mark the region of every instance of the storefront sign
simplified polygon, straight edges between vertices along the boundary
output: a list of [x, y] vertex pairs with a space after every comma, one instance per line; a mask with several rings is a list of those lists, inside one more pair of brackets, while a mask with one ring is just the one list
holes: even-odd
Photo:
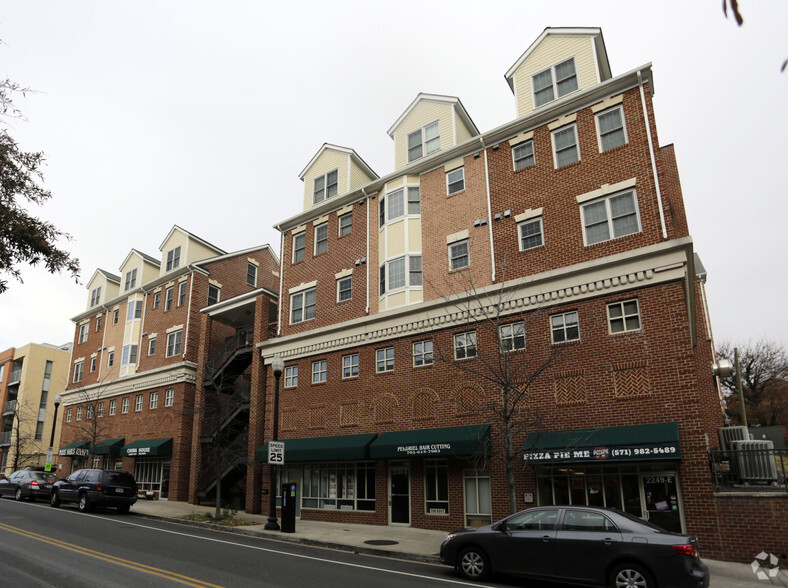
[[150, 454], [152, 449], [151, 447], [130, 447], [126, 449], [126, 455], [132, 457], [140, 457], [145, 456]]
[[436, 443], [438, 444], [414, 445], [397, 446], [396, 450], [399, 455], [432, 455], [451, 454], [451, 443]]
[[59, 451], [59, 456], [74, 457], [88, 457], [90, 452], [88, 448], [72, 448], [66, 448]]
[[540, 450], [524, 450], [523, 455], [525, 463], [553, 463], [615, 461], [632, 461], [662, 459], [677, 459], [681, 458], [680, 442], [657, 443], [642, 445], [621, 446], [605, 447], [607, 446]]

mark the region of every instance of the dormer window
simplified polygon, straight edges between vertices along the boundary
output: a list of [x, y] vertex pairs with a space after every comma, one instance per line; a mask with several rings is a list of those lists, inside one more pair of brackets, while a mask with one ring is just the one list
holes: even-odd
[[578, 89], [578, 83], [574, 58], [571, 58], [533, 76], [532, 80], [535, 108], [543, 105], [574, 91]]
[[322, 201], [337, 195], [338, 191], [338, 170], [334, 170], [324, 175], [318, 177], [314, 179], [313, 201], [316, 204]]
[[90, 307], [94, 307], [100, 303], [101, 291], [101, 287], [99, 286], [91, 291]]
[[137, 269], [136, 268], [125, 273], [125, 285], [124, 289], [129, 290], [135, 288], [136, 286]]
[[167, 252], [166, 271], [170, 271], [179, 267], [181, 250], [181, 246], [179, 246]]
[[436, 121], [408, 135], [408, 162], [414, 161], [426, 155], [428, 155], [440, 149], [439, 121]]

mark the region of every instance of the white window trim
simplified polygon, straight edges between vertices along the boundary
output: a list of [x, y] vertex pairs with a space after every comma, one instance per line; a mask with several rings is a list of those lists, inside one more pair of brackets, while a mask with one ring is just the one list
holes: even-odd
[[[525, 219], [517, 223], [518, 245], [520, 252], [528, 251], [542, 247], [545, 245], [545, 237], [544, 232], [543, 217], [540, 215]], [[522, 230], [524, 226], [538, 221], [539, 225], [539, 233], [541, 237], [541, 243], [532, 247], [523, 248]]]
[[[313, 179], [312, 204], [316, 205], [339, 195], [339, 180], [338, 167], [321, 175], [315, 176]], [[328, 186], [329, 188], [328, 178], [331, 173], [336, 173], [336, 194], [329, 196], [328, 193]], [[316, 199], [316, 184], [319, 179], [323, 179], [323, 189], [322, 187], [323, 197], [319, 200]]]
[[[549, 320], [551, 343], [555, 345], [561, 345], [581, 340], [581, 334], [579, 324], [579, 311], [575, 310], [550, 315]], [[554, 337], [555, 331], [556, 330], [553, 326], [552, 321], [553, 317], [562, 317], [562, 322], [561, 331], [566, 335], [567, 330], [565, 316], [573, 314], [577, 316], [577, 329], [578, 333], [576, 338], [570, 339], [565, 338], [563, 341], [556, 341]]]
[[[623, 105], [617, 105], [599, 112], [595, 114], [595, 120], [599, 153], [602, 153], [628, 144], [628, 134], [625, 116], [623, 109]], [[599, 123], [599, 118], [613, 111], [617, 109], [620, 113], [622, 129], [624, 134], [624, 140], [623, 144], [606, 150], [603, 149], [601, 131]]]
[[[375, 357], [376, 373], [386, 373], [393, 372], [395, 367], [394, 360], [395, 359], [393, 351], [394, 347], [391, 346], [387, 347], [379, 348], [375, 350]], [[378, 358], [378, 354], [381, 350], [384, 352], [382, 364], [384, 369], [380, 369], [381, 363]], [[388, 350], [392, 350], [391, 367], [390, 369], [387, 369], [387, 365], [389, 362], [388, 354]]]
[[[455, 333], [452, 337], [453, 347], [453, 356], [454, 360], [458, 361], [462, 361], [472, 359], [478, 357], [478, 340], [476, 337], [476, 330], [470, 330], [459, 333]], [[467, 355], [468, 345], [464, 345], [463, 349], [464, 349], [466, 353], [465, 357], [459, 358], [457, 355], [458, 345], [457, 341], [457, 337], [464, 335], [466, 336], [473, 333], [475, 339], [474, 348], [475, 352], [473, 356]]]
[[[407, 163], [411, 163], [427, 156], [440, 150], [442, 145], [441, 138], [440, 120], [438, 119], [427, 124], [406, 134], [405, 151], [406, 159]], [[438, 139], [438, 147], [428, 152], [427, 150], [426, 129], [434, 125], [437, 125], [438, 131], [436, 138]], [[421, 155], [412, 159], [410, 157], [410, 136], [420, 132], [421, 146]]]
[[[316, 318], [316, 282], [312, 282], [310, 286], [299, 285], [299, 286], [290, 290], [289, 324], [299, 324]], [[306, 293], [310, 290], [315, 290], [315, 317], [305, 318], [303, 312], [306, 308], [306, 304], [302, 304], [302, 319], [299, 321], [293, 322], [293, 298], [299, 295], [303, 295], [303, 301], [305, 301]]]
[[[580, 148], [578, 131], [576, 122], [556, 129], [551, 132], [551, 143], [553, 152], [554, 166], [555, 169], [561, 169], [568, 166], [582, 161], [582, 156]], [[571, 128], [573, 130], [577, 152], [577, 160], [560, 166], [559, 165], [555, 139], [555, 135]]]
[[311, 363], [312, 368], [311, 373], [311, 384], [323, 384], [327, 383], [327, 378], [328, 368], [326, 359], [319, 359], [321, 360], [316, 360]]
[[[320, 255], [324, 253], [328, 253], [329, 237], [328, 228], [328, 224], [327, 220], [322, 222], [314, 224], [313, 256]], [[321, 252], [318, 252], [318, 231], [321, 229], [325, 229], [325, 250]]]
[[[553, 64], [547, 68], [542, 69], [531, 76], [531, 82], [530, 86], [531, 92], [531, 98], [534, 109], [543, 107], [555, 102], [560, 99], [581, 90], [576, 56], [574, 55]], [[558, 82], [556, 76], [556, 67], [570, 60], [574, 62], [574, 75], [577, 81], [577, 88], [563, 95], [559, 96], [558, 87]], [[553, 99], [536, 106], [536, 93], [533, 81], [536, 76], [549, 70], [551, 73], [551, 82], [553, 89]]]
[[[639, 203], [636, 189], [632, 188], [618, 192], [612, 193], [596, 199], [585, 201], [581, 204], [580, 209], [581, 225], [583, 236], [583, 242], [584, 246], [598, 245], [602, 243], [606, 243], [627, 236], [641, 233], [643, 231], [639, 210]], [[630, 192], [633, 198], [637, 226], [637, 230], [631, 233], [624, 235], [617, 236], [613, 234], [611, 212], [609, 203], [611, 199]], [[609, 238], [605, 240], [595, 242], [589, 245], [587, 236], [584, 207], [599, 201], [604, 201], [605, 203], [607, 221], [609, 230]]]
[[[448, 246], [448, 257], [449, 271], [459, 271], [471, 267], [469, 239], [461, 239], [463, 240], [452, 241]], [[459, 267], [452, 267], [453, 263], [452, 250], [453, 247], [463, 244], [464, 242], [467, 246], [467, 261], [466, 265]]]
[[[285, 366], [284, 388], [294, 388], [298, 386], [298, 365], [293, 365], [289, 366]], [[296, 383], [292, 383], [294, 379]]]
[[[305, 260], [306, 243], [305, 238], [305, 227], [303, 227], [299, 230], [293, 232], [292, 239], [293, 246], [292, 251], [291, 263], [295, 264]], [[303, 258], [299, 260], [296, 260], [296, 238], [302, 237], [304, 241], [303, 248], [298, 249], [298, 251], [303, 251]]]
[[[466, 186], [464, 170], [464, 166], [449, 171], [445, 173], [446, 181], [446, 190], [448, 196], [453, 195], [461, 192], [465, 190]], [[450, 182], [450, 175], [458, 173], [456, 172], [461, 172], [461, 179], [456, 179]], [[450, 185], [459, 183], [462, 182], [462, 188], [452, 191]]]
[[[342, 379], [349, 379], [358, 378], [360, 369], [359, 360], [359, 353], [350, 353], [352, 354], [342, 355]], [[357, 373], [348, 375], [345, 374], [346, 367], [349, 367], [352, 373], [352, 368], [355, 367]], [[352, 358], [355, 357], [355, 364], [352, 363], [352, 359], [350, 366], [346, 366], [345, 361], [346, 358]]]
[[[643, 323], [642, 314], [638, 297], [609, 303], [606, 305], [606, 309], [609, 335], [614, 336], [627, 334], [641, 332], [643, 328]], [[626, 317], [631, 317], [636, 315], [638, 319], [638, 329], [626, 329]], [[635, 302], [637, 309], [636, 314], [623, 314], [624, 305], [631, 302]], [[623, 320], [624, 330], [616, 332], [612, 331], [611, 320], [621, 320]], [[622, 316], [611, 319], [610, 310], [611, 306], [621, 306], [622, 312]]]
[[[352, 274], [337, 277], [336, 282], [337, 286], [336, 299], [337, 303], [347, 302], [352, 300], [353, 288], [352, 278]], [[343, 299], [340, 298], [341, 288], [341, 284], [346, 280], [350, 280], [350, 297]]]
[[[515, 144], [511, 145], [512, 163], [512, 167], [515, 172], [526, 168], [535, 166], [536, 162], [536, 153], [534, 144], [533, 139], [526, 139], [528, 140], [521, 141]], [[519, 148], [524, 146], [530, 143], [532, 154], [533, 162], [527, 165], [517, 168], [517, 159], [515, 155], [515, 151]]]

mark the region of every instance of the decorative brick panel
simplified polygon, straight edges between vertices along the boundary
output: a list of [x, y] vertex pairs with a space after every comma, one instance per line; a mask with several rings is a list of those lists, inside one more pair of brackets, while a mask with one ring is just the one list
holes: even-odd
[[584, 375], [582, 370], [575, 370], [573, 371], [566, 371], [557, 373], [554, 382], [554, 387], [556, 404], [561, 405], [583, 404], [587, 402]]
[[613, 371], [614, 397], [621, 399], [647, 395], [650, 390], [647, 362], [643, 361], [628, 361], [615, 364], [611, 367]]

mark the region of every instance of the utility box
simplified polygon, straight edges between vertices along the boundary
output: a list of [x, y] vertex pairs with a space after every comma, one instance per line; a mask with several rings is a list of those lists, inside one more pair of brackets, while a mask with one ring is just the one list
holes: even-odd
[[296, 506], [298, 498], [297, 493], [297, 483], [283, 483], [281, 489], [282, 502], [281, 505], [281, 524], [280, 528], [282, 533], [295, 533]]

